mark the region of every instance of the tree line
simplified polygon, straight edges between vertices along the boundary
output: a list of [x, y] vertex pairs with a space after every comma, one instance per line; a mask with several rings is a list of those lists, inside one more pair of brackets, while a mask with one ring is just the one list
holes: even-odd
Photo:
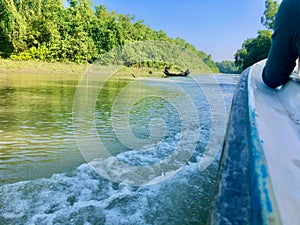
[[130, 15], [118, 14], [114, 12], [109, 12], [104, 5], [98, 5], [93, 8], [91, 0], [67, 0], [67, 2], [60, 0], [0, 0], [0, 57], [5, 58], [11, 58], [21, 60], [38, 60], [54, 62], [71, 62], [82, 63], [86, 62], [90, 63], [97, 59], [104, 54], [115, 48], [132, 42], [139, 41], [153, 40], [170, 42], [180, 46], [193, 52], [213, 71], [218, 71], [216, 66], [210, 55], [198, 50], [193, 46], [181, 38], [172, 39], [162, 30], [156, 31], [145, 25], [142, 20], [136, 20], [134, 16]]
[[276, 0], [265, 0], [265, 9], [262, 17], [261, 18], [261, 24], [267, 28], [264, 30], [258, 30], [258, 36], [254, 38], [249, 38], [244, 41], [241, 49], [237, 50], [234, 56], [234, 61], [230, 61], [226, 60], [221, 62], [216, 62], [216, 65], [221, 73], [241, 73], [244, 69], [263, 59], [267, 58], [268, 54], [271, 44], [271, 39], [274, 27], [275, 17], [279, 7], [279, 2]]
[[237, 51], [234, 56], [235, 60], [235, 64], [242, 69], [244, 69], [263, 59], [267, 58], [269, 50], [271, 46], [271, 39], [274, 28], [275, 17], [278, 10], [280, 3], [276, 0], [265, 0], [265, 9], [262, 17], [261, 18], [261, 22], [266, 28], [266, 30], [258, 30], [258, 36], [254, 38], [249, 38], [242, 44], [242, 48]]

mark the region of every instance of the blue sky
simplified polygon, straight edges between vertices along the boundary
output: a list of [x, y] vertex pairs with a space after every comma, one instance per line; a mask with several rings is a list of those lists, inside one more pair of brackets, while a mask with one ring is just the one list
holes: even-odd
[[243, 42], [248, 38], [257, 37], [257, 31], [264, 28], [260, 22], [260, 18], [263, 14], [265, 7], [265, 0], [181, 0], [183, 1], [172, 0], [92, 0], [97, 5], [104, 4], [109, 11], [114, 11], [118, 13], [134, 15], [138, 19], [144, 20], [144, 23], [155, 30], [163, 30], [169, 36], [174, 38], [179, 36], [194, 45], [197, 49], [202, 50], [211, 55], [215, 61], [230, 60], [234, 61], [234, 55], [237, 50], [241, 48]]

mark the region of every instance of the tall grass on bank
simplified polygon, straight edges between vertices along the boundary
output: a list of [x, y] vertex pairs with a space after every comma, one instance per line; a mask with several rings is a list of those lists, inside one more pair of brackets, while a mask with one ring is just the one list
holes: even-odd
[[40, 61], [19, 61], [7, 59], [0, 59], [0, 73], [12, 73], [33, 74], [83, 74], [86, 70], [88, 68], [89, 64], [66, 63], [57, 62], [53, 63]]

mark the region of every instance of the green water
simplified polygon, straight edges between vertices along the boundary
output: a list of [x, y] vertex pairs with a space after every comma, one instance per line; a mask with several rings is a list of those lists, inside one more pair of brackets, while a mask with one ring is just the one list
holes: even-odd
[[[0, 165], [1, 179], [0, 184], [50, 177], [56, 173], [62, 173], [72, 171], [78, 166], [85, 162], [80, 152], [75, 139], [72, 121], [73, 119], [73, 104], [75, 93], [82, 75], [15, 74], [0, 74]], [[111, 109], [119, 92], [130, 83], [130, 79], [112, 79], [104, 85], [104, 87], [99, 94], [94, 115], [97, 122], [97, 128], [103, 142], [112, 155], [128, 150], [116, 140], [111, 123]], [[130, 118], [132, 127], [132, 132], [139, 138], [145, 138], [149, 132], [147, 125], [151, 117], [158, 116], [163, 108], [165, 108], [164, 119], [171, 118], [175, 115], [166, 101], [151, 99], [142, 100], [141, 102], [132, 108], [133, 114]], [[150, 84], [144, 85], [140, 85], [126, 92], [127, 97], [134, 96], [142, 90], [151, 93], [152, 89], [151, 85], [158, 86], [169, 86], [160, 81], [152, 83], [150, 78]], [[172, 135], [172, 131], [169, 128], [168, 135]], [[172, 123], [172, 129], [177, 128]], [[80, 131], [85, 134], [85, 128]], [[90, 88], [94, 85], [98, 84], [92, 84]]]
[[80, 76], [78, 75], [55, 75], [37, 74], [33, 75], [23, 74], [0, 74], [0, 161], [1, 183], [10, 183], [22, 180], [29, 180], [40, 177], [49, 177], [54, 173], [68, 171], [81, 164], [83, 160], [77, 148], [72, 131], [72, 101]]
[[[200, 130], [193, 124], [188, 124], [190, 129], [194, 129], [200, 136], [194, 155], [177, 174], [163, 182], [151, 186], [133, 187], [116, 184], [94, 172], [84, 160], [75, 141], [73, 120], [74, 98], [81, 75], [54, 75], [0, 74], [0, 207], [0, 224], [67, 224], [71, 221], [80, 224], [98, 219], [103, 224], [136, 224], [205, 224], [210, 207], [218, 164], [218, 157], [205, 171], [199, 171], [198, 164], [211, 130], [210, 109], [206, 97], [192, 79], [203, 79], [203, 85], [213, 92], [221, 87], [227, 108], [229, 108], [236, 80], [231, 77], [220, 78], [219, 85], [207, 83], [203, 75], [181, 79], [177, 78], [170, 80], [181, 87], [192, 99], [199, 114]], [[113, 80], [105, 84], [99, 95], [93, 117], [96, 121], [98, 135], [112, 155], [119, 154], [122, 160], [127, 160], [136, 165], [143, 163], [153, 164], [165, 159], [171, 154], [180, 138], [180, 120], [172, 103], [160, 97], [166, 92], [173, 97], [175, 101], [180, 103], [182, 113], [189, 115], [188, 105], [183, 101], [180, 93], [165, 79], [148, 79], [140, 80], [134, 88], [122, 93], [122, 89], [130, 84], [130, 80]], [[159, 117], [163, 119], [167, 128], [163, 144], [158, 146], [151, 147], [146, 151], [130, 151], [118, 142], [112, 127], [112, 107], [117, 96], [127, 99], [145, 92], [153, 96], [154, 90], [156, 95], [136, 102], [131, 109], [128, 120], [131, 124], [131, 132], [140, 139], [149, 137], [149, 119]], [[88, 131], [80, 129], [83, 134]], [[188, 146], [190, 140], [185, 140]]]

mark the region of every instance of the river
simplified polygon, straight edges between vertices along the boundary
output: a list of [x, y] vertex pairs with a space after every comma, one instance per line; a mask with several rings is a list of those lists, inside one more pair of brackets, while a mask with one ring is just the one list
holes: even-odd
[[[234, 75], [192, 75], [186, 78], [152, 78], [130, 79], [114, 78], [104, 83], [95, 100], [91, 120], [95, 128], [96, 136], [88, 140], [88, 147], [98, 145], [99, 140], [109, 155], [99, 162], [95, 157], [88, 164], [86, 159], [90, 157], [85, 150], [83, 135], [88, 135], [89, 127], [81, 126], [80, 117], [87, 109], [81, 105], [80, 93], [88, 88], [78, 85], [81, 76], [71, 75], [23, 74], [0, 74], [0, 81], [0, 198], [0, 224], [205, 224], [211, 205], [215, 181], [220, 155], [220, 142], [214, 144], [212, 135], [218, 130], [223, 131], [226, 124], [231, 102], [238, 76]], [[158, 174], [156, 166], [180, 153], [177, 149], [189, 149], [188, 159], [183, 159], [179, 166], [170, 167]], [[122, 167], [115, 170], [112, 165], [115, 159], [137, 169], [149, 168], [153, 169], [150, 175], [138, 177], [123, 171], [128, 167]], [[125, 129], [123, 121], [126, 116], [130, 129]], [[92, 169], [100, 163], [105, 171]], [[157, 131], [160, 137], [151, 137]], [[123, 113], [124, 109], [129, 109], [128, 115]], [[87, 84], [96, 87], [97, 83]], [[149, 136], [153, 143], [148, 143]], [[141, 140], [142, 145], [134, 139]]]

